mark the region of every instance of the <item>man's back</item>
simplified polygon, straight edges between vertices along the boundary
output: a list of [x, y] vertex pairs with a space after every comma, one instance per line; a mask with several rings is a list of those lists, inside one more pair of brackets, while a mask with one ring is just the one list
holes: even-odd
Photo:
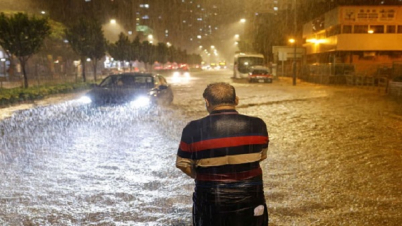
[[196, 170], [197, 174], [196, 179], [197, 184], [208, 181], [225, 182], [234, 182], [252, 178], [261, 174], [259, 163], [261, 159], [261, 150], [267, 147], [267, 132], [265, 124], [261, 119], [238, 114], [235, 110], [231, 110], [213, 112], [208, 116], [199, 120], [194, 121], [187, 125], [183, 132], [184, 135], [180, 146], [179, 155], [196, 161]]
[[268, 222], [268, 215], [265, 201], [262, 177], [262, 172], [259, 162], [265, 159], [268, 146], [268, 134], [265, 122], [259, 118], [238, 114], [234, 107], [238, 104], [238, 98], [235, 94], [234, 87], [224, 83], [215, 83], [207, 86], [203, 95], [209, 115], [201, 119], [190, 122], [183, 130], [181, 140], [177, 154], [176, 166], [189, 176], [195, 179], [196, 185], [193, 195], [193, 226], [200, 226], [266, 226]]

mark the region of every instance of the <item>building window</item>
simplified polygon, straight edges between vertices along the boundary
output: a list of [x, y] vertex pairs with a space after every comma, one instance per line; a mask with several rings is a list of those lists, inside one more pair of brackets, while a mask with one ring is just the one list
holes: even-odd
[[347, 34], [352, 33], [352, 26], [350, 25], [343, 25], [343, 28], [342, 33], [343, 33]]
[[386, 29], [386, 33], [396, 33], [396, 27], [393, 25], [387, 25]]
[[398, 25], [397, 33], [402, 33], [402, 25]]
[[368, 33], [368, 25], [354, 25], [354, 33]]
[[384, 33], [384, 26], [382, 25], [371, 25], [370, 28], [370, 30], [374, 31], [372, 32], [375, 33]]
[[335, 25], [337, 26], [334, 26], [327, 30], [327, 37], [332, 36], [334, 36], [340, 34], [340, 25]]

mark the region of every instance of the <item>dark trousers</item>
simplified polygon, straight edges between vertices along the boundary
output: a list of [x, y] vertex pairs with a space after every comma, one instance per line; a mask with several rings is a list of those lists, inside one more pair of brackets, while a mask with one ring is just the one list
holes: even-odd
[[[268, 213], [262, 186], [248, 186], [232, 188], [221, 188], [218, 186], [203, 187], [201, 188], [197, 186], [193, 196], [193, 226], [268, 226]], [[264, 213], [259, 216], [254, 216], [254, 209], [260, 205], [264, 205]]]
[[264, 208], [264, 214], [260, 216], [254, 216], [254, 208], [257, 206], [236, 211], [228, 212], [220, 212], [216, 213], [216, 212], [201, 211], [197, 211], [197, 207], [193, 206], [193, 226], [268, 226], [268, 213], [266, 204], [263, 204]]

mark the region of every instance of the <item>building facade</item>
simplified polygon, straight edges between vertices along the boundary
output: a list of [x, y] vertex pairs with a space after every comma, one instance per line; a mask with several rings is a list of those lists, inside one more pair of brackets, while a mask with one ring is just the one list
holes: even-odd
[[377, 69], [382, 66], [391, 66], [395, 62], [402, 61], [402, 6], [340, 6], [322, 15], [314, 20], [303, 25], [303, 32], [304, 46], [306, 50], [306, 55], [305, 59], [307, 64], [354, 64], [356, 72], [363, 72], [369, 75], [375, 74]]

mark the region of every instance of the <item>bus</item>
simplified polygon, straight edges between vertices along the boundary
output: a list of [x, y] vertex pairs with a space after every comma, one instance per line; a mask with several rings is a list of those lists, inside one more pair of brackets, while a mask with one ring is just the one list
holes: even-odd
[[248, 78], [248, 74], [250, 70], [251, 67], [256, 66], [263, 66], [264, 64], [264, 55], [260, 54], [246, 53], [236, 53], [234, 57], [234, 59], [233, 78], [241, 79], [244, 78]]

